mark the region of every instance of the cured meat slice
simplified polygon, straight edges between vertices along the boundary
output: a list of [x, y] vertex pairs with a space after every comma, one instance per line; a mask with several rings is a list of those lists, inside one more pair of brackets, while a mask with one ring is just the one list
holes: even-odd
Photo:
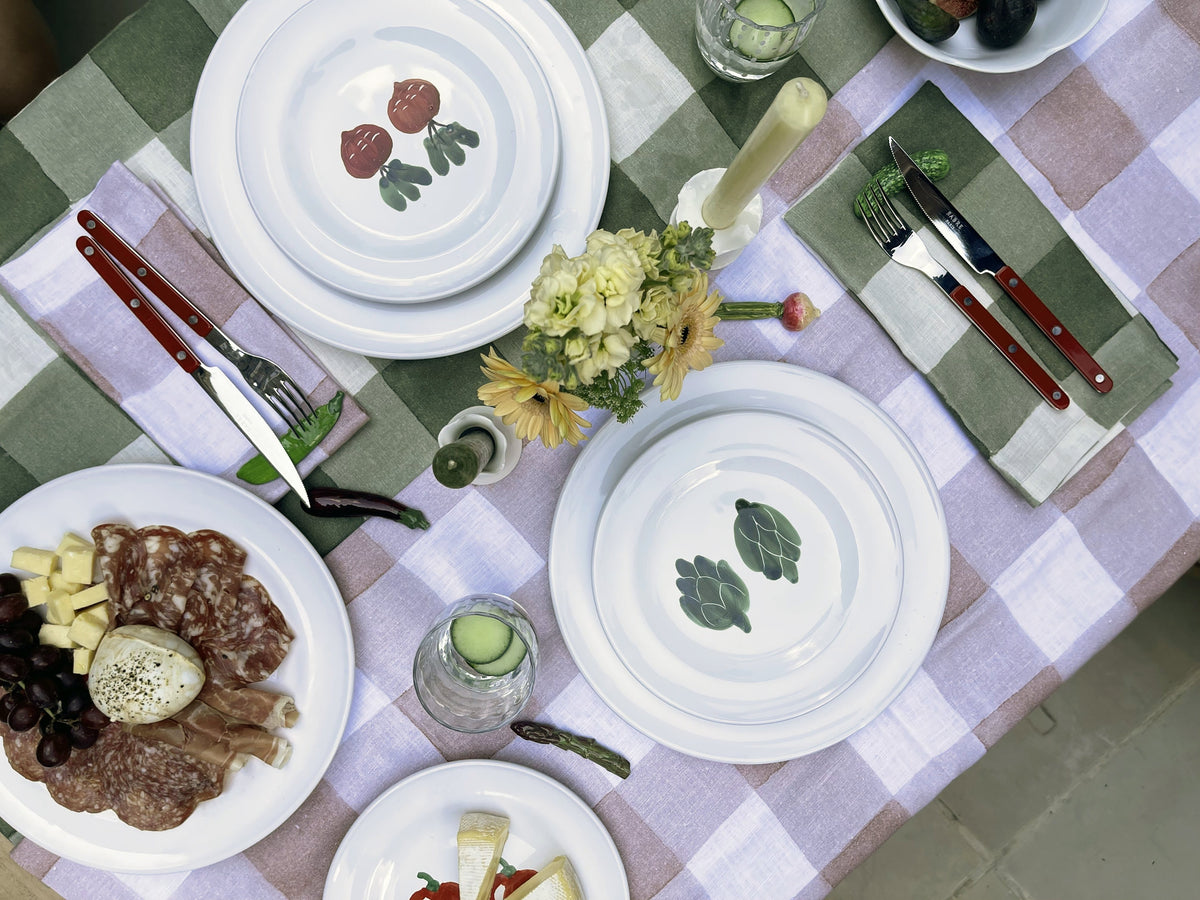
[[0, 723], [0, 728], [4, 733], [4, 744], [6, 755], [10, 764], [14, 770], [28, 780], [43, 781], [45, 770], [36, 759], [36, 748], [41, 736], [37, 727], [24, 732], [14, 731], [5, 724]]
[[60, 766], [43, 770], [45, 783], [52, 798], [60, 805], [77, 812], [100, 812], [110, 807], [99, 755], [93, 751], [105, 738], [105, 733], [116, 729], [105, 727], [96, 742], [89, 750], [73, 752], [66, 763]]
[[136, 555], [140, 568], [136, 573], [130, 573], [130, 582], [136, 586], [136, 596], [122, 612], [118, 624], [149, 624], [173, 632], [177, 631], [182, 619], [188, 593], [195, 580], [200, 561], [198, 552], [187, 534], [171, 526], [155, 525], [137, 529], [136, 540], [142, 545]]
[[215, 764], [231, 771], [238, 771], [244, 764], [248, 756], [216, 737], [191, 730], [181, 722], [170, 720], [164, 720], [158, 722], [129, 726], [130, 733], [143, 739], [160, 741], [181, 750], [194, 758]]
[[250, 754], [276, 768], [282, 768], [292, 756], [292, 747], [288, 741], [257, 726], [233, 721], [217, 710], [197, 700], [173, 717], [174, 722], [190, 731], [226, 746], [235, 752]]
[[122, 622], [124, 616], [140, 599], [140, 586], [144, 547], [138, 539], [136, 529], [117, 523], [104, 523], [92, 529], [91, 535], [96, 548], [96, 559], [108, 593], [110, 604], [110, 622]]
[[292, 697], [250, 686], [219, 686], [207, 681], [197, 698], [233, 719], [258, 725], [265, 728], [292, 727], [298, 719], [299, 713]]
[[204, 629], [193, 634], [193, 645], [204, 661], [209, 680], [224, 685], [241, 685], [259, 682], [270, 676], [285, 658], [294, 635], [262, 584], [250, 576], [243, 576], [236, 594], [236, 603], [233, 609]]
[[167, 744], [138, 737], [121, 728], [109, 727], [103, 732], [108, 738], [100, 749], [98, 763], [103, 766], [107, 798], [118, 817], [136, 829], [156, 831], [176, 827], [188, 818], [201, 801], [218, 796], [222, 789], [225, 771], [223, 767], [199, 760]]
[[198, 643], [203, 637], [218, 634], [233, 617], [246, 556], [245, 551], [225, 535], [211, 530], [199, 530], [189, 535], [198, 555], [198, 565], [195, 578], [187, 594], [182, 616], [177, 633], [199, 651]]

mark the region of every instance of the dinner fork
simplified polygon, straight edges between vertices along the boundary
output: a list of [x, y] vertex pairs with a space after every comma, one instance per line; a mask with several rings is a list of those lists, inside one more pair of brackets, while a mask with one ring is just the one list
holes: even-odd
[[1036, 360], [972, 294], [932, 257], [923, 241], [906, 222], [877, 183], [871, 181], [865, 194], [866, 202], [860, 197], [854, 203], [874, 240], [896, 262], [922, 272], [934, 282], [984, 335], [989, 341], [1050, 405], [1060, 410], [1069, 407], [1069, 397]]
[[297, 437], [303, 438], [306, 423], [316, 414], [303, 391], [281, 367], [270, 359], [243, 350], [195, 306], [138, 252], [91, 211], [85, 209], [78, 212], [77, 221], [91, 234], [98, 245], [126, 269], [196, 333], [207, 341], [232, 363], [252, 390], [268, 403]]

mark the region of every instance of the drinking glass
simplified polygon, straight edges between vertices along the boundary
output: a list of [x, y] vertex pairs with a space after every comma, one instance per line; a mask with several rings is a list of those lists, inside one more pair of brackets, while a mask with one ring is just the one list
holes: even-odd
[[[776, 0], [790, 9], [794, 22], [780, 26], [761, 24], [735, 11], [739, 4], [746, 12], [746, 4], [735, 0], [696, 0], [696, 39], [701, 56], [713, 71], [723, 79], [736, 82], [754, 81], [766, 77], [779, 69], [795, 54], [814, 23], [826, 0]], [[757, 0], [756, 6], [761, 9], [771, 0]]]
[[[481, 593], [467, 596], [447, 606], [435, 621], [420, 643], [414, 659], [413, 674], [415, 692], [424, 709], [439, 723], [460, 732], [479, 733], [502, 727], [516, 718], [532, 693], [538, 661], [538, 649], [535, 631], [525, 611], [510, 598], [494, 593]], [[486, 616], [501, 621], [512, 629], [512, 640], [523, 642], [526, 651], [517, 668], [502, 675], [482, 674], [459, 653], [451, 640], [451, 627], [455, 620], [472, 615]]]

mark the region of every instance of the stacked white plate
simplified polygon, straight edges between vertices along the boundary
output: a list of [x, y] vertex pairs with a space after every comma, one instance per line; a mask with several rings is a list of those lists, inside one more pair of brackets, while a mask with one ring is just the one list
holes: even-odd
[[608, 127], [598, 84], [577, 38], [545, 0], [248, 0], [222, 32], [202, 73], [193, 110], [190, 156], [202, 212], [220, 252], [249, 291], [282, 320], [324, 342], [370, 356], [405, 359], [444, 356], [481, 345], [519, 325], [530, 284], [554, 243], [577, 249], [598, 221], [609, 181]]
[[[950, 545], [940, 499], [926, 465], [899, 427], [871, 401], [832, 378], [786, 364], [749, 361], [719, 364], [688, 376], [679, 400], [660, 404], [655, 397], [629, 423], [608, 422], [587, 442], [564, 486], [552, 528], [549, 569], [553, 604], [566, 644], [585, 677], [615, 712], [656, 741], [688, 754], [727, 762], [762, 763], [793, 758], [836, 743], [871, 721], [896, 697], [919, 668], [940, 625], [948, 587]], [[775, 548], [774, 537], [793, 527], [799, 539], [799, 556], [780, 574], [736, 538], [739, 509], [749, 504], [787, 523], [762, 535], [760, 547]], [[695, 574], [706, 577], [703, 613], [687, 599]]]

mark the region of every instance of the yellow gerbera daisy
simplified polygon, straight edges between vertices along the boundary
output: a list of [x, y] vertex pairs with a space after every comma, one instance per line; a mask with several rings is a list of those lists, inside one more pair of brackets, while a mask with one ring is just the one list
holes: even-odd
[[721, 301], [721, 295], [716, 291], [708, 294], [708, 275], [700, 272], [689, 290], [678, 296], [677, 307], [672, 314], [659, 342], [664, 349], [646, 365], [647, 372], [656, 375], [653, 384], [660, 387], [660, 398], [664, 400], [676, 400], [681, 392], [683, 380], [688, 371], [703, 369], [712, 363], [711, 351], [723, 345], [723, 340], [714, 336], [714, 326], [721, 320], [714, 314]]
[[480, 355], [485, 365], [480, 369], [489, 381], [477, 389], [477, 395], [482, 402], [495, 409], [505, 423], [514, 426], [518, 437], [524, 440], [539, 438], [546, 448], [554, 448], [564, 440], [573, 445], [577, 444], [583, 437], [581, 428], [589, 425], [577, 412], [587, 408], [587, 403], [578, 397], [561, 390], [557, 382], [538, 382], [496, 355], [494, 349], [489, 349], [489, 355]]

